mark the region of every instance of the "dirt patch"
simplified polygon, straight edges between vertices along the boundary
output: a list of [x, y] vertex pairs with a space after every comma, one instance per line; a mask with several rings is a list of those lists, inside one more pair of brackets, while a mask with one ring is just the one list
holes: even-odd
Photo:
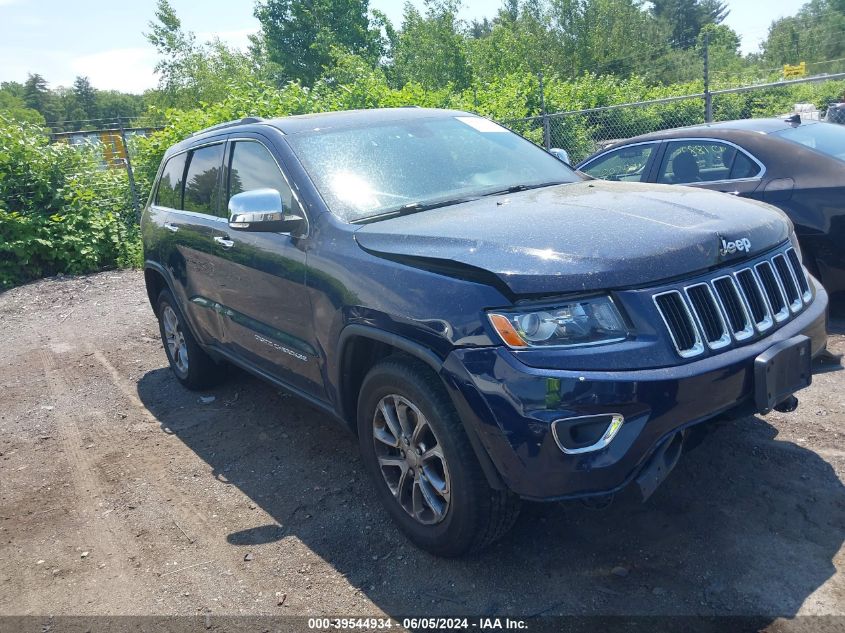
[[[845, 615], [845, 488], [845, 371], [817, 374], [795, 413], [753, 417], [716, 427], [701, 447], [684, 456], [677, 469], [646, 505], [625, 493], [606, 511], [594, 511], [575, 503], [528, 506], [511, 534], [483, 555], [463, 560], [439, 560], [410, 547], [375, 501], [358, 458], [355, 439], [318, 411], [258, 380], [237, 372], [204, 403], [171, 377], [139, 272], [109, 272], [82, 278], [45, 280], [0, 294], [0, 614], [54, 614], [409, 615], [664, 614]], [[830, 348], [845, 353], [845, 321], [833, 319]]]

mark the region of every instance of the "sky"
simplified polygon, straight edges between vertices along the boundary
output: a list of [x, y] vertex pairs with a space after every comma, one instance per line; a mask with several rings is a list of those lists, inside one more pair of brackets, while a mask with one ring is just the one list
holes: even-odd
[[[95, 88], [139, 93], [156, 86], [157, 80], [153, 70], [156, 60], [155, 52], [142, 35], [155, 13], [156, 0], [129, 0], [107, 2], [103, 0], [0, 0], [0, 81], [25, 81], [28, 72], [36, 72], [45, 77], [51, 87], [70, 86], [77, 75], [88, 76]], [[194, 31], [200, 40], [206, 40], [215, 35], [233, 46], [246, 47], [248, 34], [258, 30], [258, 21], [252, 16], [254, 0], [170, 0], [185, 29]], [[757, 50], [772, 20], [795, 13], [805, 0], [768, 0], [763, 11], [759, 0], [727, 0], [731, 11], [725, 22], [741, 35], [744, 53]], [[464, 0], [461, 18], [468, 20], [494, 16], [501, 5], [501, 0]], [[383, 10], [396, 25], [401, 23], [404, 0], [370, 0], [370, 8]], [[413, 4], [422, 7], [422, 0], [413, 0]]]

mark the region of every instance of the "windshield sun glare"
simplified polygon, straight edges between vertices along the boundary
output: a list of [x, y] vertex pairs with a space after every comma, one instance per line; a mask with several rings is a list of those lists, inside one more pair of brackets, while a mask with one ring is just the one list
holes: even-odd
[[480, 117], [466, 115], [462, 116], [437, 116], [349, 128], [320, 130], [289, 136], [288, 140], [302, 162], [333, 214], [346, 221], [357, 221], [401, 210], [434, 208], [433, 201], [462, 200], [522, 186], [526, 188], [579, 181], [580, 177], [569, 167], [539, 147], [493, 122]]

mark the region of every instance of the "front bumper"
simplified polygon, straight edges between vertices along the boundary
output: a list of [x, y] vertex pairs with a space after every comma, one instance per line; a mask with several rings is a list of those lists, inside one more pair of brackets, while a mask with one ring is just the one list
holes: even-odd
[[[454, 349], [443, 366], [446, 382], [459, 413], [477, 448], [485, 451], [482, 460], [489, 471], [491, 463], [503, 485], [526, 499], [548, 500], [605, 495], [621, 489], [637, 476], [659, 445], [676, 432], [730, 410], [747, 408], [749, 414], [754, 412], [754, 359], [771, 346], [801, 333], [811, 339], [813, 356], [826, 346], [826, 322], [827, 294], [817, 282], [814, 301], [804, 312], [765, 338], [700, 360], [666, 368], [612, 372], [549, 370], [533, 368], [518, 361], [506, 347]], [[625, 422], [611, 443], [601, 450], [580, 454], [564, 454], [555, 441], [550, 426], [557, 419], [611, 413], [624, 414]]]

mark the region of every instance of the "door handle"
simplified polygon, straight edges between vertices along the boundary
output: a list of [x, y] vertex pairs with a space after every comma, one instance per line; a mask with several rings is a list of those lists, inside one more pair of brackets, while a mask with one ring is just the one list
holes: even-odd
[[214, 241], [218, 244], [224, 249], [228, 249], [232, 248], [234, 244], [234, 240], [229, 239], [227, 236], [215, 236]]
[[169, 222], [165, 222], [163, 227], [170, 231], [176, 233], [179, 229], [179, 228], [176, 224]]

